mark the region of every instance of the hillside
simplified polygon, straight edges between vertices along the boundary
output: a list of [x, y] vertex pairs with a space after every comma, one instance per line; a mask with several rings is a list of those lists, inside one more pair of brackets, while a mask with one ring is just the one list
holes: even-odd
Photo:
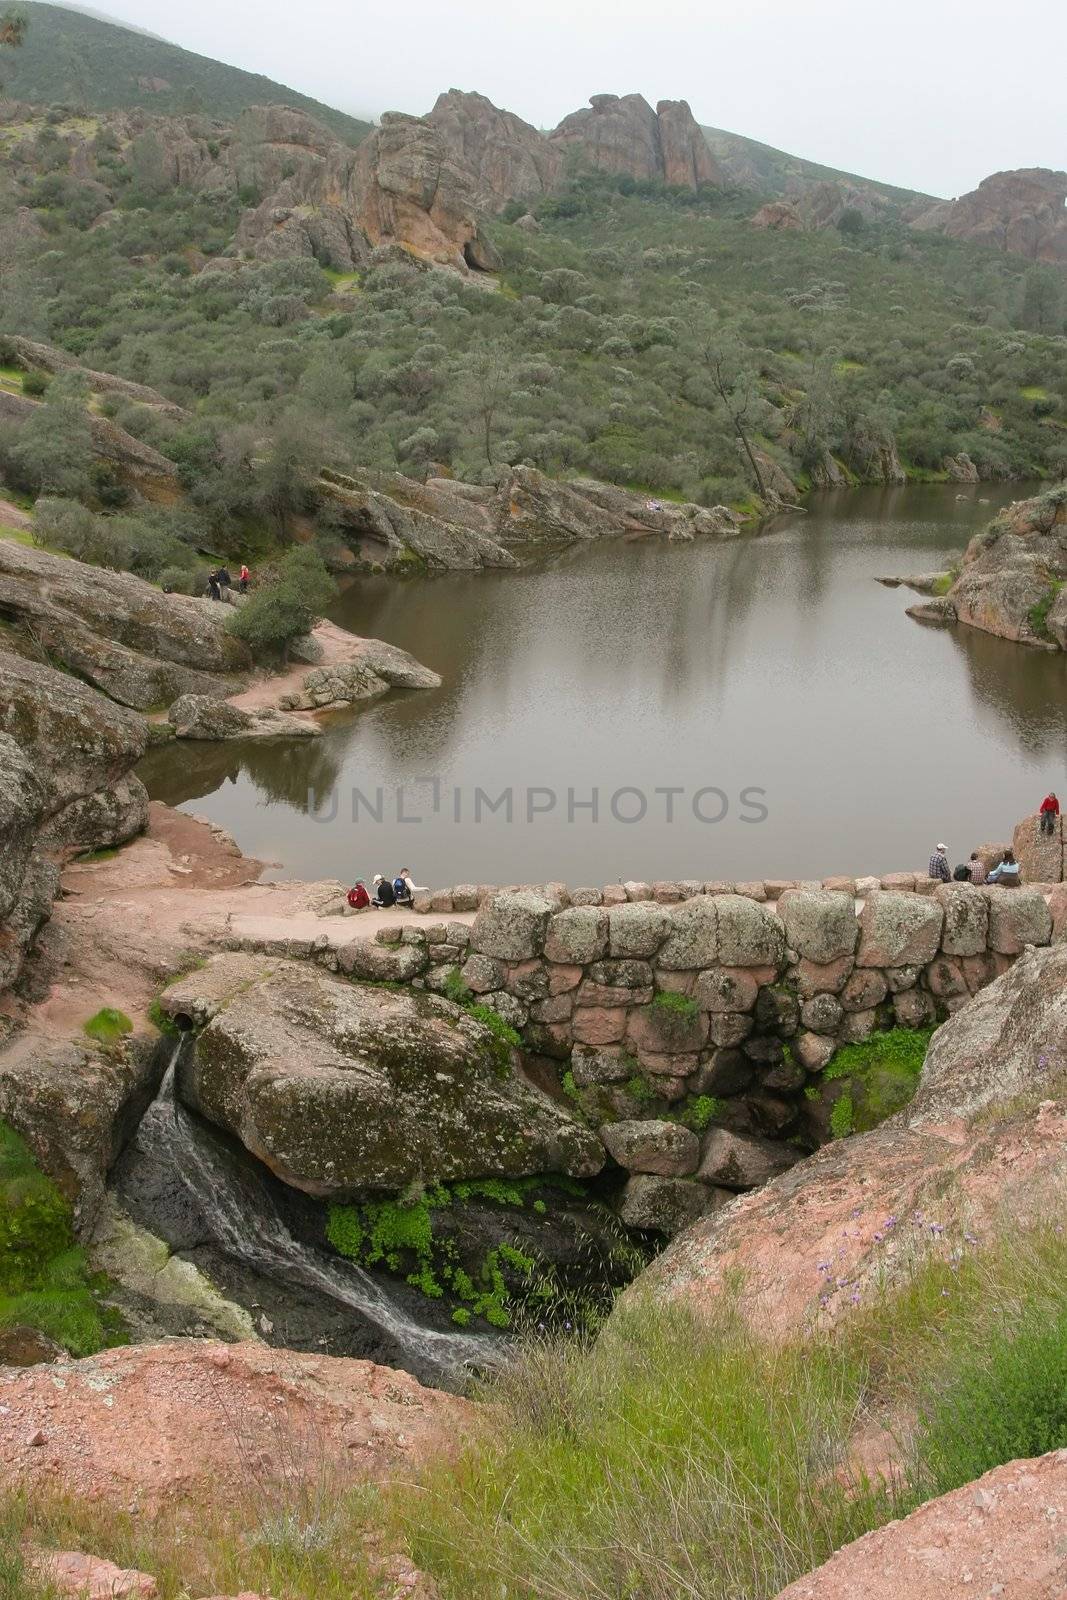
[[796, 179], [805, 182], [840, 182], [870, 190], [889, 201], [903, 205], [929, 196], [813, 162], [744, 136], [714, 127], [703, 126], [702, 130], [715, 157], [737, 183], [775, 196], [783, 194]]
[[199, 112], [229, 120], [250, 105], [274, 103], [290, 104], [316, 117], [344, 141], [355, 145], [369, 130], [370, 125], [263, 76], [204, 57], [152, 36], [82, 12], [32, 1], [21, 8], [29, 22], [24, 46], [5, 64], [3, 88], [8, 96], [34, 104], [69, 104], [99, 110], [144, 106], [161, 115]]

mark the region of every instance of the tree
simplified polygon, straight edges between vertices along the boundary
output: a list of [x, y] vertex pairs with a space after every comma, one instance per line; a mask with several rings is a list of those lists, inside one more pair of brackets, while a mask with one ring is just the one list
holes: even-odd
[[317, 552], [307, 547], [298, 547], [287, 554], [273, 571], [267, 571], [260, 585], [230, 619], [229, 630], [247, 645], [255, 659], [280, 658], [284, 663], [291, 642], [309, 632], [337, 593], [336, 586]]
[[1028, 270], [1024, 278], [1020, 309], [1016, 320], [1019, 327], [1034, 332], [1052, 334], [1063, 332], [1064, 322], [1063, 275], [1061, 269], [1044, 266], [1037, 266]]
[[93, 458], [93, 444], [90, 423], [84, 401], [84, 394], [75, 380], [60, 376], [49, 385], [47, 401], [36, 408], [22, 425], [12, 451], [13, 463], [23, 482], [34, 492], [76, 498], [89, 494], [91, 487], [90, 469]]
[[744, 348], [734, 339], [712, 325], [698, 332], [696, 346], [703, 377], [710, 388], [711, 406], [700, 385], [691, 397], [698, 404], [721, 411], [734, 433], [747, 459], [760, 497], [767, 499], [767, 487], [751, 439], [752, 421], [761, 397], [754, 369]]
[[513, 386], [514, 372], [510, 351], [505, 346], [495, 343], [477, 346], [463, 368], [462, 379], [467, 409], [477, 428], [487, 465], [494, 466], [493, 443], [500, 415]]

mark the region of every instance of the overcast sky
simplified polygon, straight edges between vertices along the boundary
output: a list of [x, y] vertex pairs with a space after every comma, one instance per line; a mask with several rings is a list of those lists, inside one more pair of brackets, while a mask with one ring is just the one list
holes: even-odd
[[100, 9], [201, 53], [266, 74], [342, 109], [372, 116], [390, 108], [422, 114], [448, 86], [478, 90], [539, 126], [550, 126], [598, 92], [641, 92], [652, 103], [661, 98], [688, 98], [699, 122], [741, 133], [816, 161], [900, 185], [946, 196], [964, 192], [993, 170], [1025, 166], [1067, 167], [1067, 121], [1062, 86], [1067, 44], [1067, 4], [1062, 0], [906, 0], [876, 7], [868, 0], [640, 0], [549, 0], [518, 6], [503, 0], [285, 0], [97, 0]]

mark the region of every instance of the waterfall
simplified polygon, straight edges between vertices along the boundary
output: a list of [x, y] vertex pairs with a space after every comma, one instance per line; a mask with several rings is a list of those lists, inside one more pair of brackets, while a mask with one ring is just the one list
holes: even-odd
[[498, 1336], [429, 1327], [420, 1323], [388, 1287], [360, 1266], [295, 1238], [279, 1204], [281, 1185], [250, 1155], [180, 1103], [174, 1085], [182, 1049], [194, 1047], [187, 1035], [176, 1042], [158, 1096], [145, 1115], [114, 1176], [120, 1195], [144, 1225], [163, 1235], [174, 1248], [184, 1242], [153, 1213], [152, 1196], [165, 1195], [169, 1212], [183, 1205], [197, 1221], [198, 1243], [208, 1242], [225, 1255], [269, 1279], [301, 1286], [351, 1310], [355, 1319], [372, 1330], [388, 1350], [390, 1362], [437, 1386], [459, 1387], [472, 1372], [498, 1363], [503, 1343]]

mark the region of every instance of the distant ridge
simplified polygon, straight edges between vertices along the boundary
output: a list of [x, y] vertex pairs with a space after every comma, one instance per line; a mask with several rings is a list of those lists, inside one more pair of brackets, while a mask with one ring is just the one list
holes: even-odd
[[104, 19], [101, 13], [30, 1], [20, 7], [29, 23], [25, 44], [4, 63], [3, 92], [7, 97], [39, 104], [71, 104], [91, 110], [125, 109], [140, 105], [158, 114], [173, 115], [196, 111], [230, 121], [251, 104], [284, 103], [314, 116], [348, 144], [359, 143], [372, 125], [263, 76], [215, 61], [123, 24]]
[[890, 201], [900, 204], [931, 197], [922, 192], [906, 189], [839, 169], [834, 169], [785, 152], [747, 137], [705, 125], [702, 130], [714, 155], [731, 175], [744, 186], [762, 189], [765, 193], [777, 196], [785, 192], [790, 179], [797, 178], [807, 182], [818, 181], [844, 182], [875, 191]]

